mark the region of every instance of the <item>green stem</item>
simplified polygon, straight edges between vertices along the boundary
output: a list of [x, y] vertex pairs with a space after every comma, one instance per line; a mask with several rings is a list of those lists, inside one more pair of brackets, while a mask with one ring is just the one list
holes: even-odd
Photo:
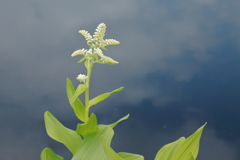
[[90, 109], [89, 102], [89, 91], [90, 81], [92, 69], [94, 64], [91, 59], [86, 60], [88, 61], [87, 68], [87, 77], [85, 85], [86, 88], [85, 93], [85, 111], [86, 111], [85, 113], [88, 120], [89, 117], [89, 107]]

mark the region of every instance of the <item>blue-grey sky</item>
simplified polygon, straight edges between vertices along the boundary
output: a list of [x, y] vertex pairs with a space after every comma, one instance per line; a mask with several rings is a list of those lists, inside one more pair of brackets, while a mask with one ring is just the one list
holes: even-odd
[[122, 44], [115, 46], [109, 46], [105, 54], [118, 61], [119, 65], [95, 65], [91, 81], [91, 97], [124, 86], [124, 90], [112, 96], [92, 109], [99, 118], [99, 123], [109, 124], [130, 113], [129, 120], [120, 123], [116, 128], [112, 146], [117, 152], [123, 151], [141, 154], [147, 159], [153, 159], [157, 152], [164, 144], [172, 142], [182, 136], [187, 137], [207, 121], [208, 123], [203, 133], [198, 160], [240, 160], [239, 148], [240, 149], [240, 57], [240, 0], [234, 0], [170, 0], [166, 1], [160, 0], [125, 0], [117, 1], [103, 0], [79, 1], [75, 0], [65, 1], [44, 0], [40, 1], [26, 0], [18, 1], [1, 0], [0, 5], [0, 136], [0, 159], [7, 160], [15, 160], [38, 159], [43, 147], [50, 147], [57, 153], [67, 159], [71, 159], [71, 155], [64, 146], [48, 137], [44, 128], [43, 117], [44, 112], [48, 110], [60, 120], [65, 126], [74, 129], [79, 122], [75, 116], [67, 100], [65, 89], [66, 78], [72, 79], [76, 87], [78, 81], [74, 78], [81, 73], [86, 73], [84, 66], [76, 63], [80, 57], [70, 57], [75, 50], [88, 47], [84, 37], [77, 32], [82, 29], [86, 30], [93, 34], [98, 24], [103, 22], [107, 25], [106, 37], [118, 40]]

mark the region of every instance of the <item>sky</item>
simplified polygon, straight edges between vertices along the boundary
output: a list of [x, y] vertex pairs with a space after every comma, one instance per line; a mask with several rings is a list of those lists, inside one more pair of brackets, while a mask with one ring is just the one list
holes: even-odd
[[46, 133], [43, 118], [44, 111], [49, 111], [62, 123], [73, 130], [79, 122], [75, 116], [68, 102], [65, 89], [66, 78], [70, 78], [76, 87], [79, 83], [75, 78], [79, 74], [87, 74], [83, 64], [78, 64], [79, 57], [70, 57], [75, 50], [87, 47], [85, 39], [78, 31], [83, 29], [93, 34], [97, 26], [102, 22], [106, 24], [107, 29], [105, 38], [120, 40], [120, 45], [109, 47], [104, 53], [120, 63], [116, 65], [96, 65], [92, 72], [90, 96], [94, 97], [100, 94], [111, 91], [121, 86], [125, 87], [122, 91], [113, 95], [106, 100], [93, 107], [90, 111], [97, 114], [99, 123], [104, 124], [110, 124], [130, 113], [130, 117], [116, 126], [112, 146], [117, 152], [129, 152], [143, 155], [146, 160], [154, 159], [157, 152], [163, 145], [174, 141], [183, 136], [187, 137], [206, 122], [208, 123], [202, 136], [198, 160], [239, 160], [240, 138], [240, 46], [240, 0], [234, 0], [170, 0], [166, 1], [160, 0], [123, 0], [119, 1], [101, 0], [80, 1], [74, 0], [65, 1], [44, 0], [40, 1], [26, 0], [0, 0], [0, 7], [0, 124], [0, 159], [7, 160], [14, 160], [39, 159], [41, 151], [46, 147], [50, 147], [58, 154], [70, 160], [72, 156], [63, 145], [51, 139]]

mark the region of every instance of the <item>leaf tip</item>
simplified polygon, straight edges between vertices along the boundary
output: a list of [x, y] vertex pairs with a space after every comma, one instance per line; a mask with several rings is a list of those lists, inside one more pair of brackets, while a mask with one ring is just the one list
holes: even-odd
[[51, 113], [49, 111], [45, 111], [44, 115]]

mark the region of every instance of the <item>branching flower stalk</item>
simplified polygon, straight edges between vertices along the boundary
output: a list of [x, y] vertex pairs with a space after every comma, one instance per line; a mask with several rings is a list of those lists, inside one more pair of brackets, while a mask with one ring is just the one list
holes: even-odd
[[[89, 50], [85, 50], [84, 48], [76, 51], [71, 55], [73, 57], [79, 55], [83, 55], [84, 57], [79, 62], [79, 63], [83, 61], [84, 60], [86, 60], [84, 64], [87, 70], [87, 76], [85, 76], [85, 80], [83, 81], [80, 78], [80, 82], [85, 82], [84, 83], [85, 87], [85, 113], [88, 121], [89, 115], [89, 107], [90, 109], [89, 100], [89, 94], [90, 96], [89, 90], [91, 75], [93, 67], [95, 63], [106, 64], [118, 64], [118, 62], [109, 57], [108, 57], [103, 54], [101, 49], [107, 50], [105, 46], [112, 45], [116, 45], [120, 44], [120, 42], [116, 40], [112, 39], [103, 39], [105, 35], [106, 30], [106, 26], [104, 23], [100, 23], [102, 24], [99, 24], [93, 36], [91, 36], [88, 32], [84, 30], [80, 30], [79, 33], [83, 35], [85, 38], [90, 48]], [[77, 79], [79, 80], [78, 76]]]

